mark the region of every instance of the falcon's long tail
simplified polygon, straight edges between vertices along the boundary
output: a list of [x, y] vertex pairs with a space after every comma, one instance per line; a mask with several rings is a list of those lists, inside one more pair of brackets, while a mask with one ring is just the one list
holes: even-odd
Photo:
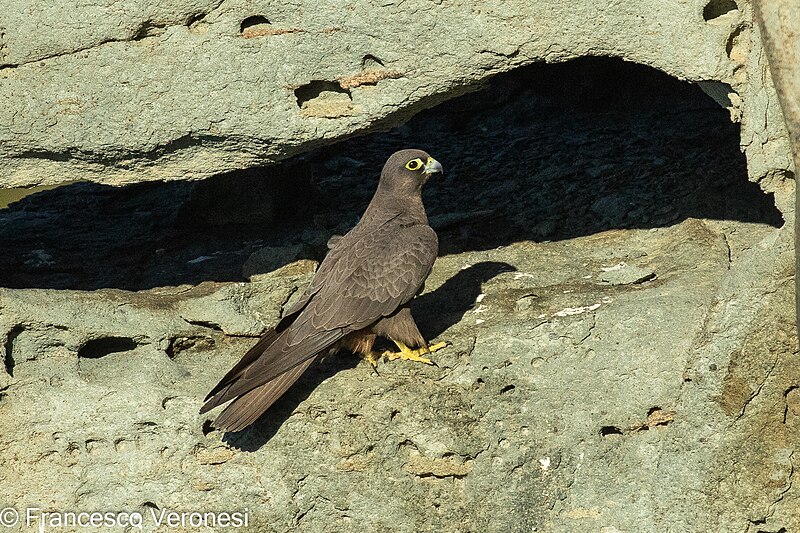
[[285, 327], [278, 331], [272, 329], [267, 332], [220, 381], [208, 394], [200, 411], [201, 415], [227, 402], [231, 402], [213, 423], [214, 427], [227, 431], [239, 431], [252, 423], [288, 390], [317, 357], [317, 355], [335, 343], [342, 335], [342, 331], [324, 332], [318, 335], [311, 335], [288, 350], [282, 350], [286, 343]]
[[[251, 424], [285, 393], [288, 389], [302, 374], [317, 357], [312, 357], [266, 383], [240, 396], [232, 401], [213, 422], [214, 427], [222, 430], [231, 432], [240, 431]], [[208, 402], [201, 412], [210, 409]]]
[[274, 327], [265, 333], [254, 346], [250, 348], [236, 365], [230, 369], [214, 388], [208, 393], [204, 400], [206, 402], [199, 412], [202, 414], [208, 411], [230, 399], [230, 398], [223, 400], [225, 394], [238, 379], [246, 369], [260, 357], [275, 341], [279, 335], [278, 331]]

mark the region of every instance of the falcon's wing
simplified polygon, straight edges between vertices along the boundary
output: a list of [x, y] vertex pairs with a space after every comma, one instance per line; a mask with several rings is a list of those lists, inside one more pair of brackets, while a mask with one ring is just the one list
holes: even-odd
[[362, 329], [382, 317], [390, 314], [413, 298], [429, 274], [438, 251], [438, 241], [435, 233], [428, 225], [399, 226], [389, 225], [364, 237], [346, 249], [324, 274], [323, 283], [311, 283], [317, 286], [311, 302], [294, 323], [292, 329], [299, 333], [304, 323], [311, 323], [315, 329], [331, 330], [337, 328]]
[[[229, 383], [209, 400], [209, 404], [218, 405], [270, 382], [280, 375], [305, 362], [333, 344], [349, 332], [363, 329], [382, 317], [389, 315], [413, 298], [429, 274], [438, 251], [438, 242], [435, 232], [427, 225], [413, 225], [385, 224], [355, 239], [342, 238], [323, 262], [305, 296], [298, 304], [302, 305], [298, 315], [293, 320], [262, 353], [235, 376], [229, 376]], [[297, 305], [289, 311], [298, 312]]]

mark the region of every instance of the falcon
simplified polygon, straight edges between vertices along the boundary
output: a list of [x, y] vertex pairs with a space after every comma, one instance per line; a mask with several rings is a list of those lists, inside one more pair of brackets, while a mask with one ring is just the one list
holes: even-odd
[[[446, 342], [429, 346], [421, 334], [407, 304], [422, 290], [438, 252], [438, 237], [428, 223], [421, 195], [422, 188], [432, 175], [443, 173], [442, 165], [423, 150], [407, 149], [392, 154], [384, 165], [375, 194], [357, 225], [345, 235], [329, 242], [329, 250], [304, 294], [285, 314], [282, 319], [261, 338], [206, 396], [201, 414], [230, 401], [213, 423], [214, 427], [230, 432], [239, 431], [250, 425], [276, 401], [319, 356], [345, 349], [366, 358], [374, 369], [380, 357], [434, 364], [425, 355], [444, 347]], [[373, 346], [377, 337], [389, 338], [399, 351], [373, 352]]]

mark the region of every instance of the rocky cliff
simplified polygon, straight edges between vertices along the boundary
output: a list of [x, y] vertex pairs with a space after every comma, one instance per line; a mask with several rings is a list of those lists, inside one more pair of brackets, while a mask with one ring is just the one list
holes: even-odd
[[[788, 532], [800, 528], [795, 467], [800, 411], [794, 308], [793, 179], [788, 144], [748, 2], [723, 0], [677, 3], [481, 3], [386, 2], [345, 9], [340, 3], [194, 2], [54, 6], [10, 3], [0, 7], [0, 124], [0, 184], [14, 186], [86, 181], [35, 194], [0, 211], [0, 408], [0, 507], [141, 512], [146, 530], [156, 529], [150, 512], [246, 511], [255, 531], [705, 531]], [[367, 364], [345, 354], [322, 361], [250, 431], [222, 436], [197, 414], [203, 395], [308, 282], [329, 238], [352, 227], [371, 195], [383, 158], [406, 145], [425, 148], [445, 165], [445, 178], [429, 185], [423, 198], [441, 241], [440, 259], [413, 310], [427, 337], [452, 343], [436, 355], [438, 368], [383, 362], [375, 375]]]

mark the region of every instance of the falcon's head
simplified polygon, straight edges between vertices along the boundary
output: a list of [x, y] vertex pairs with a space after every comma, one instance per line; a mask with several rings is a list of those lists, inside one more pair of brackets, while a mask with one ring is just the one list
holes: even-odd
[[427, 181], [431, 175], [444, 172], [441, 164], [424, 151], [416, 149], [407, 149], [396, 152], [388, 159], [383, 168], [380, 180], [381, 186], [398, 192], [407, 193], [418, 192]]

